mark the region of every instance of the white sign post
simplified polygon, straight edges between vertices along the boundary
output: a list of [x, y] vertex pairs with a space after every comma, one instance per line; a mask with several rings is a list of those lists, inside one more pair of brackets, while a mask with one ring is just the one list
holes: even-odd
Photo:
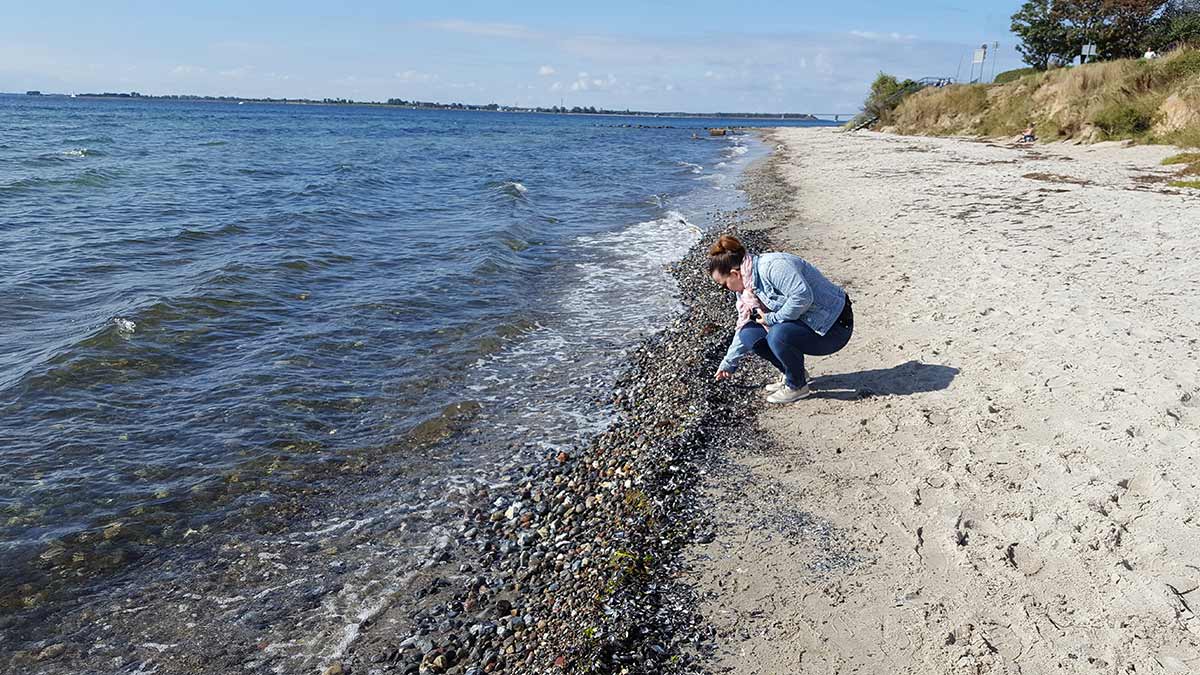
[[1089, 57], [1095, 59], [1097, 52], [1095, 44], [1083, 45], [1081, 52], [1081, 64], [1086, 64]]
[[[981, 80], [984, 72], [984, 63], [986, 62], [988, 45], [984, 43], [981, 47], [975, 50], [972, 63], [971, 77], [971, 81], [974, 82]], [[979, 74], [979, 78], [975, 78], [974, 67], [976, 64], [980, 64]]]

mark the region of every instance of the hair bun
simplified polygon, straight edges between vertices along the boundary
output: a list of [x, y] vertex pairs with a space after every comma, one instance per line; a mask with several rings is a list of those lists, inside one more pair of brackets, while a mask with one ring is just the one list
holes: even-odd
[[709, 256], [716, 256], [728, 253], [736, 255], [744, 255], [745, 249], [741, 242], [736, 238], [730, 235], [721, 235], [718, 239], [709, 249]]

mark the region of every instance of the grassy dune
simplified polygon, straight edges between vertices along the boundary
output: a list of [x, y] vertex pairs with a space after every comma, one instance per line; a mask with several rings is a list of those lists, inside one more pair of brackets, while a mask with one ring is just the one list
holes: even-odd
[[1028, 74], [1006, 83], [989, 85], [960, 85], [924, 90], [908, 97], [882, 121], [884, 125], [905, 134], [948, 135], [1016, 136], [1032, 121], [1042, 140], [1077, 139], [1086, 142], [1129, 138], [1140, 142], [1200, 146], [1200, 49], [1182, 49], [1155, 60], [1120, 60]]

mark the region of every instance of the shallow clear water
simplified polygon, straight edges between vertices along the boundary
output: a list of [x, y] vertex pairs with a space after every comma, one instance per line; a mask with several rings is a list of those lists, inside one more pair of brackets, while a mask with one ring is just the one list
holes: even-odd
[[[96, 563], [97, 556], [72, 554], [90, 541], [152, 540], [157, 545], [303, 486], [353, 457], [412, 468], [419, 450], [463, 416], [485, 417], [492, 432], [553, 446], [604, 425], [606, 418], [591, 404], [628, 348], [675, 311], [674, 291], [662, 268], [694, 242], [708, 212], [737, 205], [736, 173], [762, 150], [746, 136], [692, 140], [692, 130], [713, 121], [501, 114], [373, 108], [118, 101], [0, 96], [0, 438], [0, 562], [0, 598], [17, 586]], [[671, 124], [673, 129], [622, 128], [638, 123]]]

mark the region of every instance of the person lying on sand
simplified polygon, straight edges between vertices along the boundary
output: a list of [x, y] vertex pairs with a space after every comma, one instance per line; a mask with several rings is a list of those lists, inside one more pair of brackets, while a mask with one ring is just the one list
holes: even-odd
[[752, 352], [764, 358], [783, 374], [779, 380], [767, 386], [769, 403], [791, 403], [810, 395], [804, 359], [805, 355], [829, 355], [839, 351], [848, 343], [853, 332], [853, 313], [850, 300], [844, 290], [831, 282], [814, 266], [798, 256], [782, 253], [751, 255], [736, 237], [724, 235], [709, 250], [708, 271], [715, 282], [737, 294], [737, 330], [730, 346], [715, 375], [715, 381], [725, 380], [735, 372], [742, 357]]

